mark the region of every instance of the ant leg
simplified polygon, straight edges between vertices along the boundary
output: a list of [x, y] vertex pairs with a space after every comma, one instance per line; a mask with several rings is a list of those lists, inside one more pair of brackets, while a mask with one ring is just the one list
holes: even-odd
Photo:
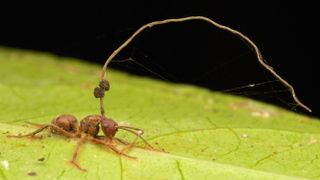
[[44, 124], [39, 124], [27, 121], [25, 121], [25, 123], [38, 127], [41, 127], [46, 125]]
[[85, 141], [87, 137], [87, 135], [81, 135], [79, 142], [78, 141], [77, 146], [73, 154], [72, 160], [69, 162], [77, 168], [82, 171], [88, 171], [85, 169], [81, 168], [79, 164], [76, 162], [79, 151], [81, 146]]
[[[96, 139], [107, 141], [113, 141], [108, 139], [110, 138], [106, 138], [105, 136], [95, 136], [95, 140]], [[130, 143], [121, 139], [115, 137], [112, 139], [114, 139], [123, 144], [126, 145], [130, 144]]]
[[129, 145], [130, 143], [126, 141], [116, 137], [114, 137], [114, 139], [121, 143], [125, 145]]
[[[126, 141], [116, 137], [112, 138], [124, 145], [129, 145], [130, 143]], [[97, 136], [94, 138], [101, 140], [108, 140], [104, 137], [106, 136]]]
[[[141, 129], [132, 127], [124, 126], [119, 126], [119, 128], [127, 131], [137, 136], [137, 138], [131, 143], [132, 145], [131, 146], [135, 145], [132, 143], [135, 143], [136, 142], [138, 137], [143, 140], [146, 145], [150, 147], [148, 148], [154, 149], [153, 146], [148, 143], [142, 136], [142, 134], [145, 132]], [[139, 132], [132, 131], [135, 130]], [[131, 130], [132, 129], [134, 130]]]
[[47, 128], [51, 128], [58, 132], [59, 132], [63, 135], [67, 137], [74, 137], [78, 136], [73, 133], [68, 132], [61, 128], [55, 125], [51, 124], [48, 125], [44, 125], [40, 128], [31, 133], [30, 133], [23, 135], [10, 135], [7, 137], [14, 137], [18, 138], [27, 137], [31, 136], [32, 137], [39, 133], [45, 129]]
[[94, 139], [104, 140], [107, 138], [104, 136], [98, 135], [94, 137], [96, 138]]
[[79, 136], [79, 134], [77, 133], [71, 133], [65, 130], [64, 129], [57, 126], [53, 124], [51, 124], [47, 126], [50, 126], [50, 128], [56, 131], [57, 132], [58, 132], [67, 137], [74, 138]]
[[90, 137], [90, 140], [95, 143], [102, 144], [110, 148], [111, 150], [120, 155], [122, 155], [129, 158], [134, 159], [135, 159], [137, 158], [126, 154], [119, 150], [115, 147], [109, 144], [102, 140]]
[[20, 138], [25, 137], [34, 136], [39, 133], [45, 129], [50, 127], [50, 125], [45, 125], [35, 131], [34, 132], [23, 135], [19, 134], [21, 135], [10, 135], [6, 137], [13, 137]]
[[125, 147], [120, 151], [123, 153], [132, 148], [135, 144], [138, 139], [138, 135], [132, 142], [126, 145], [126, 147]]

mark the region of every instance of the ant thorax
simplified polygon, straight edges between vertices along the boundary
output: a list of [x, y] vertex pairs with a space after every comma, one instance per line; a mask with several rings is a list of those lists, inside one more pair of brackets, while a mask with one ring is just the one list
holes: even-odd
[[90, 116], [86, 116], [80, 123], [79, 132], [91, 135], [91, 136], [96, 137], [98, 135], [99, 131], [99, 125], [100, 123], [103, 118], [101, 115], [88, 115]]

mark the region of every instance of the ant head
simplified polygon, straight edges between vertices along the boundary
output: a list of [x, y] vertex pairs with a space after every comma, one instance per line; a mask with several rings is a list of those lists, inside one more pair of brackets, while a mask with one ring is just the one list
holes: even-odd
[[99, 125], [101, 121], [104, 118], [100, 115], [88, 115], [90, 116], [86, 116], [82, 121], [81, 119], [80, 126], [80, 132], [82, 132], [90, 135], [96, 137], [99, 131]]
[[66, 131], [71, 132], [75, 132], [77, 131], [78, 123], [76, 117], [73, 116], [73, 115], [63, 114], [65, 115], [61, 115], [52, 120], [52, 124], [53, 124], [65, 130]]
[[101, 128], [106, 137], [109, 137], [107, 138], [112, 139], [115, 135], [117, 131], [119, 126], [118, 125], [116, 122], [111, 119], [107, 118], [103, 118], [101, 121]]

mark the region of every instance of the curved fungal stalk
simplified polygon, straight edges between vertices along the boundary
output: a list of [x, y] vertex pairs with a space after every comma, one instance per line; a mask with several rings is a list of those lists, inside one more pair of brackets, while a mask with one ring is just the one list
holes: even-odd
[[[164, 20], [151, 22], [146, 24], [141, 27], [136, 31], [122, 44], [116, 49], [113, 52], [107, 59], [103, 67], [101, 72], [100, 79], [101, 81], [105, 81], [106, 74], [107, 68], [112, 59], [123, 49], [138, 35], [144, 30], [151, 27], [165, 24], [182, 22], [194, 20], [199, 20], [207, 22], [218, 28], [229, 32], [236, 35], [237, 36], [246, 42], [252, 49], [255, 52], [258, 62], [274, 76], [289, 90], [294, 100], [297, 104], [299, 106], [310, 112], [312, 112], [310, 108], [303, 104], [298, 98], [292, 85], [280, 76], [273, 68], [273, 67], [268, 64], [263, 57], [259, 49], [255, 43], [245, 35], [238, 31], [227, 26], [218, 23], [211, 19], [207, 17], [201, 16], [189, 16], [189, 17], [166, 19]], [[101, 114], [104, 115], [103, 102], [103, 97], [101, 97], [100, 102]]]

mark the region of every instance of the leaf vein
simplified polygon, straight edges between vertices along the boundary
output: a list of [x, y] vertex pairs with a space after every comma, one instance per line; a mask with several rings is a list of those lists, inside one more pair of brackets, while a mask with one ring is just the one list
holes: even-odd
[[1, 167], [0, 169], [0, 177], [1, 177], [5, 180], [7, 180], [7, 177], [6, 177], [4, 172], [3, 171]]
[[121, 157], [119, 157], [119, 161], [120, 175], [120, 180], [123, 180], [123, 165]]
[[185, 178], [183, 172], [181, 168], [181, 162], [178, 160], [176, 160], [176, 163], [178, 171], [180, 175], [181, 180], [185, 180]]

